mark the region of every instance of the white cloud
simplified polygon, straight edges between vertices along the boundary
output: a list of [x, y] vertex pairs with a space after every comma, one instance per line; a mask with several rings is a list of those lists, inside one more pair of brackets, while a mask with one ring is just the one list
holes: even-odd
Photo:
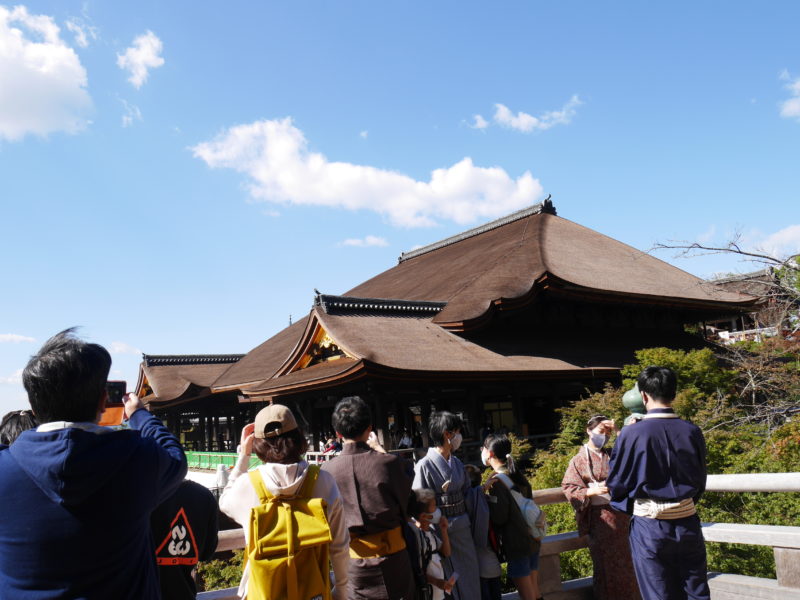
[[798, 254], [800, 254], [800, 224], [794, 224], [786, 227], [764, 238], [756, 244], [757, 247], [770, 255], [783, 258]]
[[469, 126], [475, 129], [483, 130], [489, 127], [489, 123], [483, 116], [479, 114], [475, 114], [473, 117], [473, 123]]
[[209, 167], [232, 169], [248, 176], [248, 190], [253, 199], [276, 203], [321, 206], [354, 210], [370, 210], [386, 216], [395, 224], [408, 227], [434, 225], [437, 219], [445, 219], [464, 224], [483, 218], [500, 216], [536, 202], [543, 190], [538, 180], [527, 171], [515, 180], [499, 167], [476, 167], [468, 156], [450, 167], [433, 170], [429, 181], [420, 181], [401, 173], [363, 165], [330, 161], [322, 154], [310, 151], [304, 133], [294, 126], [290, 117], [278, 120], [264, 120], [228, 128], [213, 140], [201, 143], [191, 148], [195, 156], [205, 161]]
[[128, 103], [125, 99], [120, 99], [124, 109], [124, 112], [122, 116], [122, 127], [129, 127], [136, 121], [140, 122], [143, 120], [141, 112], [138, 106]]
[[98, 36], [96, 27], [90, 25], [84, 21], [84, 19], [77, 17], [72, 17], [66, 21], [66, 27], [74, 36], [75, 44], [82, 48], [87, 48], [89, 45], [89, 39], [96, 40]]
[[35, 342], [35, 338], [18, 334], [0, 334], [0, 343], [12, 343], [31, 342]]
[[362, 139], [367, 139], [369, 134], [368, 130], [362, 130], [359, 134]]
[[108, 349], [111, 354], [126, 354], [141, 355], [142, 351], [124, 342], [118, 341], [113, 341]]
[[149, 29], [146, 33], [135, 38], [131, 47], [127, 48], [123, 55], [117, 54], [117, 64], [121, 69], [130, 71], [130, 75], [128, 79], [137, 90], [144, 84], [148, 77], [150, 69], [161, 67], [166, 62], [160, 55], [163, 49], [162, 41]]
[[23, 369], [19, 369], [12, 374], [4, 377], [0, 377], [0, 384], [18, 385], [22, 383], [22, 377]]
[[87, 74], [77, 54], [60, 38], [60, 30], [51, 16], [29, 14], [25, 6], [17, 6], [10, 10], [0, 5], [0, 139], [19, 140], [28, 134], [43, 136], [60, 131], [74, 133], [84, 129], [88, 122], [86, 117], [91, 107], [91, 100], [87, 91]]
[[788, 71], [785, 70], [780, 74], [779, 79], [789, 82], [784, 86], [791, 94], [790, 98], [780, 103], [780, 116], [784, 118], [792, 118], [800, 120], [800, 76], [792, 81]]
[[388, 241], [384, 238], [371, 235], [367, 235], [364, 239], [354, 238], [348, 238], [339, 244], [343, 246], [360, 247], [385, 247], [389, 245]]
[[546, 130], [556, 125], [569, 124], [576, 113], [577, 107], [582, 104], [577, 95], [573, 95], [567, 103], [559, 110], [546, 112], [538, 117], [525, 113], [521, 111], [515, 114], [503, 104], [495, 104], [494, 121], [501, 126], [525, 133]]

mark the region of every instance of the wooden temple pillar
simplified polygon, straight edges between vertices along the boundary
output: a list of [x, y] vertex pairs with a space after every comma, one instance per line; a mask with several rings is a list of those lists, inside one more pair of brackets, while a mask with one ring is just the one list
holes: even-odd
[[371, 394], [374, 401], [374, 430], [378, 438], [379, 443], [385, 448], [389, 448], [390, 439], [388, 432], [388, 423], [387, 412], [385, 404], [385, 396], [381, 393], [378, 392]]
[[421, 408], [421, 434], [424, 448], [430, 447], [430, 440], [428, 431], [429, 429], [429, 421], [431, 413], [431, 402], [428, 395], [420, 402]]
[[212, 451], [213, 429], [213, 424], [210, 415], [206, 414], [204, 417], [204, 451], [208, 452]]
[[396, 449], [398, 441], [402, 435], [402, 431], [406, 427], [405, 422], [405, 415], [401, 415], [398, 402], [398, 397], [396, 391], [392, 391], [390, 394], [391, 401], [390, 399], [389, 406], [394, 419], [393, 430], [391, 426], [389, 430], [391, 443], [391, 448], [386, 449]]

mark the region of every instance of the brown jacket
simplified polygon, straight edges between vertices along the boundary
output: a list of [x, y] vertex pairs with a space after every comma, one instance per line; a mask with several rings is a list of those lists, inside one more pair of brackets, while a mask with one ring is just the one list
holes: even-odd
[[[406, 520], [405, 514], [411, 491], [412, 479], [404, 459], [394, 455], [375, 452], [362, 442], [356, 444], [346, 443], [340, 455], [324, 464], [322, 470], [329, 472], [335, 479], [343, 500], [345, 520], [351, 539], [386, 531], [403, 526]], [[351, 597], [361, 600], [405, 600], [413, 597], [414, 579], [408, 550], [404, 549], [392, 554], [375, 558], [351, 558], [349, 570]]]

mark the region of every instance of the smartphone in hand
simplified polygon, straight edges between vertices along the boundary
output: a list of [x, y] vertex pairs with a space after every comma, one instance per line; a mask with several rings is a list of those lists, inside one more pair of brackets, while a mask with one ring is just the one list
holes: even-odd
[[123, 398], [126, 394], [127, 385], [125, 381], [108, 381], [106, 385], [106, 389], [108, 393], [108, 398], [106, 402], [106, 407], [101, 416], [99, 424], [102, 426], [117, 426], [121, 424], [125, 415]]

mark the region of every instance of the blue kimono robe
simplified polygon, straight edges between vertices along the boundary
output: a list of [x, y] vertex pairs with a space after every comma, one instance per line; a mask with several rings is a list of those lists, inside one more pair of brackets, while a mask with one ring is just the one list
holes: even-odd
[[[446, 579], [454, 570], [460, 574], [452, 593], [455, 600], [476, 600], [480, 598], [479, 568], [469, 516], [464, 512], [457, 515], [446, 517], [449, 525], [448, 531], [452, 553], [449, 559], [442, 559]], [[416, 464], [413, 489], [428, 488], [436, 493], [438, 506], [441, 502], [441, 496], [461, 494], [466, 498], [470, 489], [470, 482], [462, 462], [453, 455], [448, 462], [435, 448], [429, 448], [426, 456]], [[441, 487], [449, 481], [445, 489]]]
[[[609, 476], [606, 482], [613, 507], [629, 514], [633, 514], [633, 504], [636, 499], [650, 499], [663, 502], [676, 502], [690, 498], [697, 502], [706, 488], [706, 449], [702, 431], [696, 426], [677, 417], [671, 408], [650, 409], [644, 420], [623, 428], [612, 451]], [[707, 581], [706, 551], [699, 518], [695, 515], [676, 519], [665, 519], [632, 516], [629, 538], [636, 576], [644, 600], [684, 599], [707, 600], [710, 596]]]

